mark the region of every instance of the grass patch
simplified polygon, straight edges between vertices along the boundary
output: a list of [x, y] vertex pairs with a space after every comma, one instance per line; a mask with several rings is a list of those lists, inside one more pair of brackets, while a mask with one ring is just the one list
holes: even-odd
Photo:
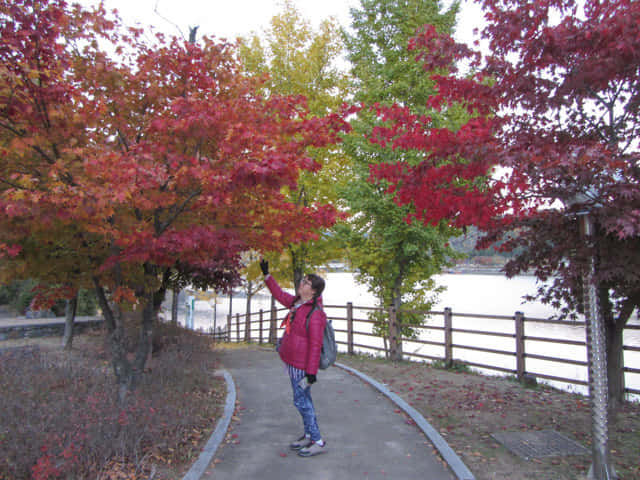
[[474, 373], [469, 366], [459, 361], [455, 360], [448, 364], [443, 360], [436, 360], [428, 364], [433, 368], [446, 370], [454, 372], [463, 373]]

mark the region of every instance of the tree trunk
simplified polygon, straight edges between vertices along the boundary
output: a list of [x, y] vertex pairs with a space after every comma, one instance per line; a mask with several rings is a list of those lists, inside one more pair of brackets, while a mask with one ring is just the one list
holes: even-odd
[[132, 385], [132, 367], [127, 358], [127, 354], [125, 342], [125, 332], [122, 314], [117, 304], [110, 305], [106, 297], [104, 289], [94, 279], [98, 301], [103, 313], [109, 342], [111, 351], [112, 362], [118, 390], [118, 398], [120, 403], [124, 403]]
[[623, 332], [626, 324], [633, 312], [638, 299], [631, 295], [621, 306], [618, 318], [614, 318], [613, 307], [607, 286], [600, 286], [598, 290], [599, 303], [605, 327], [606, 344], [607, 378], [609, 399], [609, 409], [613, 418], [625, 399]]
[[[135, 388], [147, 362], [152, 350], [153, 325], [166, 294], [166, 287], [169, 276], [169, 268], [163, 272], [162, 284], [158, 290], [145, 296], [139, 335], [133, 362], [129, 361], [126, 345], [126, 335], [123, 315], [117, 303], [110, 304], [108, 300], [104, 289], [97, 278], [93, 278], [99, 304], [102, 309], [111, 349], [112, 362], [118, 390], [118, 399], [122, 405], [125, 401], [129, 392]], [[158, 273], [151, 270], [147, 273], [153, 275]]]
[[401, 361], [403, 357], [402, 348], [402, 342], [395, 307], [392, 306], [389, 310], [389, 357], [391, 361]]
[[614, 413], [618, 408], [624, 401], [625, 397], [624, 389], [625, 390], [624, 372], [623, 339], [624, 322], [617, 321], [617, 322], [605, 324], [607, 359], [607, 372], [609, 396], [609, 407]]
[[299, 269], [294, 269], [294, 288], [296, 292], [298, 291], [298, 287], [303, 278], [304, 274], [303, 270], [298, 268]]
[[172, 297], [171, 318], [171, 322], [174, 326], [178, 324], [178, 307], [179, 295], [179, 291], [178, 291], [174, 289], [172, 292]]
[[401, 301], [400, 285], [401, 281], [397, 279], [392, 295], [392, 307], [390, 311], [389, 323], [390, 355], [390, 359], [393, 361], [401, 361], [403, 358], [402, 325], [400, 309], [402, 304]]
[[132, 376], [130, 384], [133, 389], [137, 386], [140, 377], [144, 371], [144, 368], [152, 352], [153, 327], [157, 312], [156, 306], [154, 300], [153, 295], [149, 295], [142, 311], [142, 319], [138, 341], [136, 348], [134, 364], [131, 372]]
[[74, 329], [74, 325], [77, 308], [78, 299], [77, 294], [74, 298], [67, 300], [65, 310], [65, 327], [64, 331], [62, 344], [64, 350], [71, 350], [72, 346]]
[[169, 269], [166, 269], [163, 274], [163, 280], [159, 289], [156, 291], [147, 295], [145, 299], [145, 303], [142, 312], [142, 316], [140, 328], [133, 367], [131, 372], [132, 376], [130, 383], [132, 389], [136, 387], [144, 371], [145, 366], [152, 356], [154, 326], [166, 295], [167, 288], [166, 286], [169, 279]]
[[251, 310], [252, 288], [252, 282], [248, 280], [247, 289], [246, 306], [245, 313], [246, 311], [245, 320], [245, 330], [244, 341], [248, 344], [251, 340]]
[[305, 248], [300, 244], [297, 249], [290, 246], [289, 250], [291, 255], [293, 276], [294, 288], [296, 292], [299, 285], [302, 280], [305, 273]]

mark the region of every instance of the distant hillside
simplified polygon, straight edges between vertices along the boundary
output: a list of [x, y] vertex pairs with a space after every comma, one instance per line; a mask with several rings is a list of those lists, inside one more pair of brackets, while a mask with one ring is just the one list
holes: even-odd
[[505, 258], [510, 258], [514, 256], [514, 252], [506, 252], [496, 251], [491, 245], [489, 248], [481, 250], [476, 250], [475, 248], [478, 241], [483, 234], [478, 228], [473, 226], [467, 228], [467, 233], [458, 237], [453, 237], [448, 240], [452, 248], [457, 252], [466, 254], [469, 258], [490, 256], [491, 257], [497, 256]]

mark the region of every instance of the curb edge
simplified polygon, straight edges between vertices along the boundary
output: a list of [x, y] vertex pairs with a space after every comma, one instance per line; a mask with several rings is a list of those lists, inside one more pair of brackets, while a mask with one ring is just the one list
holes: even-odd
[[455, 474], [459, 480], [475, 480], [475, 478], [468, 468], [446, 442], [440, 434], [430, 425], [422, 415], [405, 401], [382, 384], [363, 373], [355, 369], [337, 362], [333, 365], [352, 373], [371, 385], [386, 396], [406, 413], [416, 424], [433, 444], [449, 467]]
[[235, 384], [232, 377], [227, 370], [221, 370], [216, 372], [219, 376], [220, 372], [224, 377], [227, 387], [227, 392], [225, 406], [223, 415], [219, 420], [211, 436], [197, 459], [182, 479], [183, 480], [199, 480], [211, 462], [216, 452], [226, 433], [235, 409], [236, 395], [236, 391]]

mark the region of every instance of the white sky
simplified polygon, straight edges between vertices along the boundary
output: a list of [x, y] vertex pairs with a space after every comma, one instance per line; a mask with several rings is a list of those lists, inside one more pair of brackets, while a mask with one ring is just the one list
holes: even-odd
[[[267, 28], [272, 17], [283, 9], [281, 0], [104, 0], [107, 10], [117, 9], [125, 24], [132, 25], [138, 22], [142, 26], [153, 25], [154, 29], [169, 34], [180, 35], [175, 25], [180, 27], [183, 34], [187, 37], [190, 26], [199, 26], [198, 36], [207, 35], [234, 41], [237, 36], [247, 36], [252, 32], [260, 33]], [[304, 18], [309, 20], [315, 26], [330, 16], [335, 16], [343, 26], [347, 27], [351, 24], [349, 9], [360, 5], [360, 0], [294, 0], [294, 3]], [[482, 21], [481, 9], [471, 0], [464, 0], [459, 19], [456, 37], [459, 41], [470, 42], [472, 30]], [[73, 0], [85, 5], [96, 5], [99, 0]], [[156, 3], [158, 11], [168, 22], [155, 13]]]
[[[198, 37], [204, 35], [227, 39], [233, 42], [237, 36], [247, 36], [253, 31], [260, 33], [267, 28], [272, 17], [282, 10], [282, 2], [278, 0], [104, 0], [106, 10], [117, 9], [125, 24], [130, 25], [139, 22], [141, 26], [153, 25], [154, 29], [169, 34], [180, 35], [175, 25], [180, 27], [183, 34], [187, 37], [190, 26], [199, 26]], [[349, 22], [349, 8], [359, 4], [359, 0], [294, 0], [294, 3], [304, 18], [309, 20], [315, 26], [330, 16], [336, 16], [341, 24], [347, 26]], [[99, 0], [73, 0], [85, 5], [99, 4]], [[161, 16], [154, 13], [156, 6]]]

